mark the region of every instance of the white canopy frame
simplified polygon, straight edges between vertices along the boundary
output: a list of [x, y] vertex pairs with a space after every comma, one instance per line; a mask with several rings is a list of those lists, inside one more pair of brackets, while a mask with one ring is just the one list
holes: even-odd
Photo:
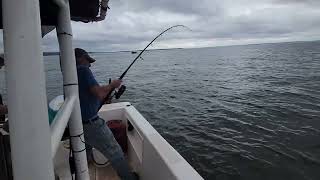
[[68, 123], [71, 137], [71, 144], [76, 165], [76, 178], [80, 180], [87, 180], [89, 177], [82, 124], [78, 90], [78, 83], [74, 53], [72, 45], [72, 34], [69, 3], [68, 0], [55, 0], [55, 2], [60, 8], [58, 16], [57, 34], [59, 43], [61, 63], [64, 87], [65, 103], [59, 111], [51, 127], [51, 136], [48, 120], [48, 115], [45, 80], [43, 57], [41, 38], [41, 30], [39, 0], [28, 0], [22, 1], [18, 0], [2, 1], [3, 13], [4, 45], [4, 54], [6, 61], [6, 73], [8, 93], [8, 104], [10, 124], [10, 139], [12, 154], [13, 173], [15, 180], [35, 179], [54, 179], [53, 160], [65, 128]]

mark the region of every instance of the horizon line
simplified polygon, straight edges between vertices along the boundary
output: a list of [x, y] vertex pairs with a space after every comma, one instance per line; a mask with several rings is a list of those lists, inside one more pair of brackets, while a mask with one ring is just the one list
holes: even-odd
[[[193, 49], [210, 48], [228, 47], [239, 46], [244, 46], [257, 45], [270, 44], [274, 44], [291, 43], [296, 43], [311, 42], [315, 42], [320, 41], [320, 40], [302, 40], [300, 41], [293, 41], [275, 42], [257, 43], [242, 44], [230, 45], [221, 45], [213, 46], [195, 47], [191, 47], [185, 48], [181, 47], [171, 48], [162, 48], [148, 49], [145, 51], [158, 50], [167, 50], [184, 49]], [[137, 49], [133, 50], [127, 50], [109, 51], [88, 51], [88, 53], [109, 53], [126, 52], [133, 52], [142, 51], [142, 49]], [[45, 51], [42, 53], [59, 53], [59, 51]]]

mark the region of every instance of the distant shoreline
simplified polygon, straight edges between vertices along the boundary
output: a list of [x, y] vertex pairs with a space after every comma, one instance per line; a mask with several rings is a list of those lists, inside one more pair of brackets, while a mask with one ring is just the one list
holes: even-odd
[[[153, 49], [149, 49], [145, 51], [156, 51], [169, 50], [186, 49], [193, 49], [210, 48], [215, 48], [228, 47], [245, 46], [257, 45], [272, 44], [286, 44], [290, 43], [294, 44], [299, 43], [305, 43], [320, 42], [320, 40], [315, 40], [311, 41], [293, 41], [283, 42], [265, 43], [255, 43], [251, 44], [235, 45], [217, 46], [210, 47], [206, 47], [188, 48], [169, 48]], [[90, 51], [88, 52], [93, 54], [106, 53], [113, 53], [126, 52], [130, 53], [133, 51], [138, 52], [138, 53], [143, 50], [121, 50], [119, 51], [95, 51]], [[43, 55], [46, 56], [54, 56], [59, 55], [59, 52], [43, 52]]]

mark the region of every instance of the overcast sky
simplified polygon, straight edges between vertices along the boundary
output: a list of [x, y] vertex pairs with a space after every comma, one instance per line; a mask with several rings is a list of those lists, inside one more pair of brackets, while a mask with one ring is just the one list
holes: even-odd
[[[171, 31], [154, 44], [152, 48], [174, 48], [178, 47], [187, 48], [257, 43], [310, 40], [320, 40], [320, 0], [207, 0], [117, 0], [110, 0], [110, 9], [106, 20], [98, 23], [73, 23], [73, 29], [75, 41], [74, 46], [85, 48], [91, 51], [110, 51], [140, 49], [144, 48], [155, 36], [163, 30], [173, 25], [182, 24], [190, 27], [192, 31], [181, 28]], [[45, 37], [44, 42], [44, 51], [56, 51], [58, 48], [54, 31]]]

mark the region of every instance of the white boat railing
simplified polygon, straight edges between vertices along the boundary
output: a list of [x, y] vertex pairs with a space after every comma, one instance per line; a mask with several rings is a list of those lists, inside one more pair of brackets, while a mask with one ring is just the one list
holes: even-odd
[[69, 98], [65, 98], [65, 100], [60, 109], [56, 115], [51, 126], [51, 133], [52, 153], [52, 157], [53, 159], [55, 155], [60, 144], [60, 139], [61, 141], [64, 132], [67, 125], [72, 112], [73, 111], [76, 99], [76, 96], [73, 96]]
[[[151, 125], [133, 106], [126, 106], [125, 109], [125, 116], [128, 121], [130, 121], [134, 128], [133, 132], [129, 133], [128, 138], [133, 138], [130, 136], [140, 136], [142, 142], [141, 155], [138, 154], [138, 159], [140, 155], [140, 158], [143, 170], [140, 174], [146, 179], [163, 180], [161, 179], [192, 180], [204, 180], [193, 167], [171, 146]], [[134, 135], [134, 131], [137, 131], [136, 135]], [[157, 177], [154, 177], [154, 174], [157, 174]], [[134, 147], [132, 148], [136, 148], [141, 149], [138, 147]]]

